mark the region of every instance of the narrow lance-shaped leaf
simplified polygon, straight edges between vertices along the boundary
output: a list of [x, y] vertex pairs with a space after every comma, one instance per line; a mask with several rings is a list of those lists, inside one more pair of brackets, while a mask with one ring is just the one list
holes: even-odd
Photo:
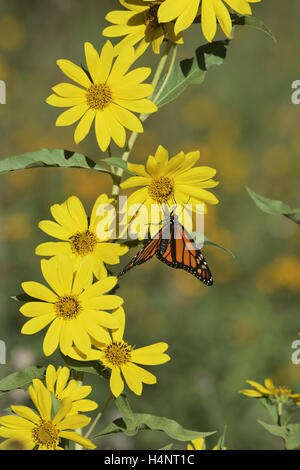
[[[180, 95], [188, 86], [193, 84], [198, 85], [202, 84], [205, 78], [208, 69], [213, 66], [221, 65], [226, 57], [227, 48], [230, 41], [228, 39], [221, 41], [217, 41], [201, 46], [196, 49], [194, 57], [181, 61], [174, 66], [166, 85], [163, 90], [156, 103], [159, 108], [172, 101]], [[160, 81], [156, 89], [159, 90], [166, 77], [165, 75]]]
[[22, 371], [16, 372], [9, 375], [1, 380], [0, 381], [0, 392], [6, 392], [20, 388], [23, 388], [30, 384], [34, 378], [43, 379], [46, 369], [45, 367], [30, 366]]
[[294, 209], [290, 207], [290, 206], [279, 200], [273, 200], [262, 196], [256, 193], [248, 187], [246, 185], [246, 190], [257, 206], [262, 211], [271, 215], [281, 215], [285, 216], [300, 225], [300, 209]]
[[118, 409], [121, 413], [127, 426], [127, 429], [132, 428], [134, 428], [135, 424], [134, 423], [135, 421], [134, 414], [131, 408], [127, 398], [125, 395], [120, 395], [119, 397], [115, 399], [115, 403]]
[[231, 17], [233, 26], [247, 26], [261, 31], [265, 33], [272, 38], [274, 42], [277, 42], [276, 38], [270, 29], [266, 26], [264, 22], [258, 18], [252, 15], [250, 16], [241, 16], [236, 14], [232, 14]]
[[286, 448], [289, 450], [295, 449], [299, 447], [300, 445], [300, 423], [295, 423], [297, 424], [292, 424], [288, 426], [287, 427], [287, 435], [285, 439], [286, 439]]
[[127, 170], [127, 164], [120, 158], [114, 157], [111, 159], [104, 159], [97, 163], [93, 160], [81, 154], [61, 149], [40, 149], [40, 150], [6, 158], [0, 161], [0, 175], [12, 171], [34, 168], [45, 168], [49, 167], [64, 168], [71, 168], [88, 169], [100, 172], [111, 173], [111, 170], [106, 166], [111, 165]]
[[116, 420], [104, 429], [91, 438], [94, 439], [101, 436], [119, 432], [123, 432], [127, 435], [132, 436], [136, 435], [141, 430], [163, 431], [163, 432], [174, 440], [187, 442], [202, 437], [206, 437], [215, 433], [215, 431], [211, 432], [199, 432], [185, 429], [175, 421], [167, 418], [147, 414], [137, 413], [133, 414], [134, 420], [130, 421], [130, 425], [129, 429], [124, 419], [120, 418]]
[[278, 425], [272, 425], [264, 422], [260, 420], [257, 421], [267, 430], [267, 431], [276, 436], [281, 437], [285, 439], [286, 438], [288, 433], [286, 428]]
[[111, 166], [120, 168], [124, 170], [128, 173], [132, 175], [133, 175], [133, 173], [129, 171], [127, 164], [122, 158], [116, 157], [113, 157], [109, 158], [101, 159], [101, 162], [103, 162]]

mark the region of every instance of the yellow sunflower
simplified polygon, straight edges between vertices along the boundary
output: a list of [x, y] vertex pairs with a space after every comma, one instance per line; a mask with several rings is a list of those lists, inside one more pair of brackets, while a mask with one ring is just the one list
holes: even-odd
[[199, 12], [201, 12], [201, 21], [203, 33], [207, 40], [211, 42], [216, 34], [218, 21], [224, 33], [229, 37], [231, 36], [232, 27], [232, 23], [228, 7], [240, 14], [245, 15], [251, 15], [252, 11], [249, 3], [257, 3], [262, 0], [202, 0], [201, 5], [199, 0], [170, 0], [165, 0], [158, 9], [158, 18], [159, 22], [163, 23], [176, 20], [174, 32], [177, 34], [186, 29], [192, 24]]
[[161, 45], [165, 37], [174, 43], [182, 44], [183, 42], [181, 33], [174, 35], [174, 22], [169, 22], [162, 24], [159, 23], [157, 15], [158, 9], [163, 0], [154, 2], [141, 0], [119, 0], [122, 5], [128, 10], [112, 11], [107, 14], [106, 19], [114, 25], [106, 27], [101, 33], [107, 37], [113, 37], [126, 36], [115, 47], [115, 53], [118, 54], [123, 47], [134, 46], [139, 43], [136, 52], [136, 58], [143, 54], [150, 44], [152, 44], [153, 53], [159, 54]]
[[96, 446], [89, 440], [80, 435], [75, 429], [80, 429], [84, 427], [89, 423], [91, 418], [84, 415], [78, 414], [69, 415], [72, 407], [72, 401], [69, 397], [63, 399], [56, 414], [53, 409], [51, 395], [49, 391], [39, 380], [34, 386], [30, 385], [28, 390], [32, 401], [37, 409], [38, 413], [27, 406], [11, 406], [11, 409], [14, 414], [0, 417], [0, 436], [6, 439], [1, 445], [0, 448], [12, 448], [15, 443], [19, 443], [19, 447], [25, 450], [64, 450], [61, 446], [61, 439], [67, 439], [89, 449], [95, 449]]
[[284, 386], [275, 386], [270, 378], [266, 378], [264, 381], [264, 386], [255, 381], [251, 380], [246, 380], [247, 383], [251, 385], [254, 389], [246, 389], [239, 391], [246, 396], [257, 398], [261, 398], [263, 397], [280, 402], [288, 401], [290, 399], [297, 403], [298, 401], [300, 404], [300, 394], [295, 393], [290, 389]]
[[85, 360], [100, 360], [105, 367], [111, 369], [110, 384], [111, 391], [116, 398], [124, 391], [124, 380], [132, 391], [138, 395], [142, 395], [143, 384], [154, 384], [158, 381], [154, 375], [135, 364], [150, 365], [156, 365], [165, 363], [171, 359], [165, 352], [168, 347], [167, 343], [157, 343], [141, 348], [135, 349], [123, 340], [125, 325], [125, 314], [123, 308], [119, 307], [113, 314], [117, 319], [121, 327], [117, 330], [113, 330], [111, 337], [106, 343], [92, 342], [98, 349], [93, 349], [86, 354], [82, 353], [79, 348], [73, 348], [73, 351], [68, 355], [73, 358], [80, 361]]
[[85, 53], [88, 72], [68, 60], [58, 60], [57, 65], [67, 76], [76, 82], [79, 86], [68, 83], [62, 83], [53, 87], [54, 94], [48, 97], [46, 101], [50, 105], [58, 107], [70, 107], [70, 109], [61, 114], [56, 121], [56, 126], [67, 126], [79, 121], [74, 134], [75, 143], [81, 142], [87, 135], [95, 120], [95, 132], [99, 147], [103, 151], [107, 150], [112, 138], [119, 147], [124, 147], [126, 139], [125, 128], [138, 133], [143, 132], [143, 127], [140, 121], [133, 112], [150, 114], [158, 109], [147, 97], [153, 93], [153, 85], [141, 83], [149, 76], [152, 70], [148, 67], [143, 67], [127, 72], [135, 60], [134, 48], [129, 46], [121, 50], [114, 63], [114, 48], [109, 40], [102, 49], [100, 56], [91, 43], [85, 43]]
[[89, 223], [86, 213], [80, 200], [74, 196], [69, 197], [64, 203], [51, 206], [51, 213], [56, 222], [47, 220], [39, 222], [39, 228], [51, 236], [62, 241], [58, 242], [48, 242], [40, 244], [36, 249], [35, 254], [42, 256], [55, 256], [59, 254], [67, 254], [73, 261], [75, 270], [76, 270], [83, 261], [87, 264], [87, 268], [98, 280], [107, 275], [105, 264], [114, 265], [120, 263], [120, 257], [129, 251], [127, 246], [116, 243], [110, 243], [105, 239], [100, 239], [97, 234], [97, 227], [106, 215], [99, 215], [98, 208], [108, 206], [113, 203], [114, 199], [109, 199], [106, 194], [102, 194], [98, 198], [94, 205]]
[[[131, 177], [121, 184], [121, 189], [128, 189], [136, 187], [142, 187], [128, 197], [127, 204], [127, 211], [131, 216], [130, 207], [135, 205], [145, 208], [147, 215], [147, 219], [143, 223], [147, 231], [148, 225], [151, 236], [158, 231], [156, 224], [161, 222], [163, 218], [163, 211], [157, 214], [158, 218], [152, 218], [151, 211], [154, 208], [165, 205], [171, 209], [175, 207], [175, 211], [179, 216], [183, 205], [188, 204], [193, 212], [204, 213], [207, 211], [207, 204], [217, 204], [219, 199], [206, 189], [218, 186], [218, 182], [212, 179], [216, 175], [216, 170], [210, 167], [205, 166], [199, 167], [194, 167], [195, 163], [200, 159], [200, 152], [196, 151], [188, 153], [181, 152], [175, 156], [169, 159], [167, 150], [159, 146], [154, 156], [149, 156], [146, 165], [134, 164], [128, 163], [129, 170], [138, 176]], [[190, 224], [185, 221], [184, 224], [188, 230]]]
[[49, 260], [41, 260], [42, 274], [52, 290], [38, 282], [22, 282], [22, 288], [28, 295], [39, 300], [25, 303], [19, 310], [25, 317], [32, 317], [23, 326], [21, 333], [29, 335], [34, 334], [50, 324], [43, 342], [44, 355], [49, 356], [59, 347], [64, 356], [68, 354], [72, 348], [73, 343], [83, 351], [89, 351], [92, 338], [104, 342], [110, 338], [106, 328], [117, 328], [118, 324], [116, 317], [102, 310], [112, 310], [118, 307], [123, 303], [123, 299], [115, 295], [104, 295], [113, 289], [117, 283], [117, 277], [107, 277], [93, 284], [93, 279], [90, 272], [83, 263], [75, 274], [72, 260], [66, 255], [59, 255]]
[[72, 407], [68, 415], [79, 413], [77, 412], [86, 412], [94, 410], [98, 407], [98, 403], [85, 398], [90, 394], [92, 390], [91, 386], [85, 385], [80, 386], [74, 378], [70, 380], [70, 372], [69, 368], [59, 366], [57, 371], [54, 366], [50, 364], [47, 368], [45, 377], [47, 389], [54, 395], [56, 399], [60, 402], [65, 398], [70, 398], [72, 402]]

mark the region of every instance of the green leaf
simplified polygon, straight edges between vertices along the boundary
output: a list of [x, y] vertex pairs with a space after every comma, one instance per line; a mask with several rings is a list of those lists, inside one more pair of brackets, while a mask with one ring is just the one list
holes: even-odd
[[32, 168], [52, 167], [65, 168], [73, 168], [90, 169], [101, 172], [111, 173], [110, 170], [81, 154], [70, 151], [66, 151], [61, 149], [40, 149], [40, 150], [6, 158], [7, 159], [0, 160], [0, 174], [4, 174], [11, 171], [22, 170]]
[[[175, 65], [172, 71], [165, 87], [156, 103], [159, 108], [174, 100], [176, 98], [189, 86], [193, 84], [201, 85], [205, 79], [207, 70], [213, 66], [221, 65], [226, 57], [227, 48], [230, 41], [227, 39], [222, 41], [217, 41], [201, 46], [196, 49], [194, 57], [181, 61]], [[165, 75], [160, 81], [156, 89], [159, 90], [166, 77]]]
[[218, 441], [216, 447], [217, 445], [217, 450], [223, 450], [223, 449], [225, 446], [225, 437], [227, 426], [225, 426], [223, 434], [221, 435]]
[[169, 444], [159, 449], [160, 450], [171, 450], [174, 444], [172, 443]]
[[261, 31], [265, 33], [272, 38], [275, 43], [277, 42], [276, 38], [272, 32], [265, 24], [263, 21], [252, 15], [250, 16], [241, 16], [236, 14], [232, 14], [231, 17], [233, 26], [246, 26], [254, 28]]
[[165, 432], [168, 436], [175, 440], [182, 441], [190, 441], [202, 437], [204, 438], [215, 433], [216, 432], [201, 432], [193, 431], [185, 429], [179, 424], [175, 421], [164, 417], [155, 416], [148, 414], [141, 414], [135, 414], [135, 422], [139, 430], [140, 429], [149, 429], [157, 431], [161, 431]]
[[278, 419], [278, 413], [277, 406], [273, 403], [270, 402], [267, 398], [263, 397], [261, 398], [259, 398], [260, 403], [266, 408], [271, 418], [274, 423], [277, 423]]
[[293, 209], [288, 205], [281, 201], [277, 200], [273, 200], [262, 196], [256, 193], [248, 187], [246, 185], [246, 190], [257, 206], [260, 209], [264, 212], [273, 215], [282, 215], [287, 217], [296, 223], [300, 224], [300, 209]]
[[109, 165], [112, 166], [120, 168], [124, 170], [130, 174], [133, 175], [133, 173], [129, 170], [126, 162], [121, 158], [116, 157], [113, 157], [109, 158], [101, 159], [101, 162], [104, 162]]
[[215, 242], [212, 241], [207, 237], [205, 235], [204, 240], [204, 245], [211, 246], [219, 249], [223, 251], [228, 254], [234, 258], [235, 258], [235, 255], [229, 250], [223, 247]]
[[260, 420], [257, 421], [269, 432], [273, 435], [280, 437], [281, 437], [284, 439], [286, 438], [288, 433], [286, 428], [278, 425], [271, 425]]
[[91, 438], [94, 439], [101, 436], [123, 431], [127, 436], [134, 436], [141, 430], [163, 431], [163, 432], [174, 440], [187, 442], [201, 437], [206, 437], [215, 433], [215, 431], [211, 432], [198, 432], [185, 429], [175, 421], [167, 418], [155, 416], [148, 414], [137, 413], [133, 414], [134, 420], [130, 422], [130, 427], [128, 428], [125, 419], [120, 418], [116, 420], [103, 430]]
[[22, 371], [13, 373], [6, 377], [0, 380], [0, 392], [6, 392], [20, 388], [23, 388], [30, 384], [34, 378], [42, 379], [45, 375], [46, 367], [30, 366]]
[[124, 395], [120, 395], [119, 397], [115, 399], [115, 403], [118, 409], [121, 413], [123, 416], [125, 424], [126, 422], [127, 429], [131, 429], [130, 428], [134, 429], [134, 424], [135, 420], [134, 413], [133, 413], [128, 401], [127, 397]]
[[286, 448], [289, 450], [295, 449], [300, 446], [300, 423], [296, 423], [298, 424], [292, 424], [288, 426], [287, 427], [288, 434], [286, 438]]

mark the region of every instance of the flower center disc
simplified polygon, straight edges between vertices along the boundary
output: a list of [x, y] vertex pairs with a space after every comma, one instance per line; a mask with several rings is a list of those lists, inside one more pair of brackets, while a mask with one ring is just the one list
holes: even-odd
[[119, 366], [123, 364], [125, 364], [130, 360], [131, 356], [130, 352], [131, 348], [127, 343], [123, 342], [118, 342], [120, 343], [114, 343], [110, 344], [105, 348], [104, 353], [106, 358], [110, 365], [115, 366]]
[[97, 110], [103, 110], [112, 100], [112, 94], [111, 89], [108, 85], [104, 84], [92, 84], [90, 88], [88, 90], [86, 95], [87, 99], [87, 104], [88, 104], [90, 108]]
[[152, 6], [145, 12], [145, 25], [147, 26], [154, 27], [158, 27], [159, 25], [157, 13], [159, 8], [160, 4], [155, 4]]
[[154, 178], [152, 182], [149, 186], [148, 188], [148, 192], [151, 198], [156, 202], [161, 204], [163, 203], [167, 203], [168, 201], [174, 193], [174, 183], [172, 179], [171, 178], [162, 176], [163, 177]]
[[80, 305], [78, 301], [75, 296], [64, 296], [66, 297], [62, 297], [56, 302], [55, 306], [57, 317], [66, 320], [72, 320], [76, 318], [79, 314], [82, 307]]
[[95, 234], [90, 232], [89, 230], [84, 231], [86, 232], [79, 233], [79, 232], [70, 238], [71, 249], [73, 253], [83, 256], [87, 255], [93, 251], [97, 243], [97, 238]]
[[288, 396], [292, 394], [292, 390], [287, 388], [283, 386], [278, 386], [280, 387], [275, 387], [274, 392], [273, 392], [275, 396], [281, 397], [282, 396]]
[[59, 441], [58, 434], [58, 432], [55, 425], [54, 425], [50, 422], [48, 422], [41, 420], [40, 424], [34, 428], [33, 427], [32, 434], [33, 439], [37, 445], [42, 445], [49, 449], [51, 448], [55, 448], [57, 445]]

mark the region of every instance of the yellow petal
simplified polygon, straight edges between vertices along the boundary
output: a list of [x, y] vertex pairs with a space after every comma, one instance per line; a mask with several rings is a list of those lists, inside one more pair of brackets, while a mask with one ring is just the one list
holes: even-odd
[[82, 104], [86, 102], [86, 98], [84, 97], [79, 97], [67, 98], [58, 96], [55, 94], [51, 94], [46, 100], [47, 104], [57, 107], [71, 107]]
[[[17, 406], [11, 405], [11, 407], [10, 407], [13, 412], [14, 413], [29, 421], [33, 423], [38, 424], [40, 420], [39, 416], [31, 409], [26, 406]], [[32, 427], [28, 425], [28, 429]]]
[[191, 0], [187, 6], [177, 19], [175, 24], [174, 31], [177, 36], [181, 31], [182, 31], [188, 28], [193, 22], [197, 15], [197, 14], [199, 8], [200, 0]]
[[72, 62], [71, 61], [62, 59], [57, 61], [57, 64], [59, 67], [67, 76], [81, 85], [86, 88], [88, 88], [91, 86], [91, 82], [87, 75], [83, 70], [83, 69], [79, 67]]
[[72, 234], [67, 229], [56, 223], [52, 221], [44, 220], [40, 222], [39, 221], [38, 227], [43, 231], [49, 235], [55, 238], [57, 238], [61, 240], [67, 241]]
[[211, 42], [216, 34], [217, 28], [216, 16], [213, 4], [214, 3], [210, 0], [202, 0], [201, 21], [202, 28], [203, 34], [208, 41]]
[[98, 77], [99, 83], [106, 83], [107, 80], [110, 73], [114, 55], [114, 49], [110, 41], [107, 41], [103, 47], [101, 51], [100, 58], [100, 68]]
[[43, 345], [43, 351], [46, 356], [48, 356], [52, 354], [57, 348], [59, 343], [60, 335], [61, 328], [63, 323], [63, 320], [56, 318], [51, 324], [48, 329], [44, 338]]
[[219, 23], [223, 31], [227, 37], [231, 37], [232, 23], [230, 15], [226, 7], [221, 0], [214, 0], [214, 7], [216, 16]]
[[86, 42], [84, 46], [85, 48], [86, 63], [87, 63], [88, 70], [91, 76], [94, 83], [98, 83], [99, 77], [99, 73], [101, 66], [100, 58], [98, 53], [92, 44], [88, 42]]
[[89, 132], [94, 120], [96, 113], [97, 112], [93, 109], [89, 109], [83, 116], [76, 127], [74, 135], [74, 140], [76, 144], [80, 143], [86, 137]]
[[80, 299], [81, 301], [85, 301], [94, 297], [97, 297], [110, 291], [117, 283], [118, 279], [114, 276], [110, 276], [105, 279], [98, 281], [91, 286], [87, 288], [85, 292], [84, 292], [80, 295]]
[[120, 370], [118, 367], [114, 367], [111, 372], [110, 381], [110, 387], [112, 392], [115, 397], [117, 397], [123, 392], [124, 388], [124, 384], [123, 379], [122, 379]]
[[62, 367], [62, 368], [59, 372], [58, 377], [57, 375], [56, 389], [56, 393], [60, 395], [66, 386], [70, 376], [70, 370], [66, 367]]
[[57, 118], [56, 122], [56, 126], [68, 126], [73, 124], [81, 118], [89, 108], [88, 104], [87, 103], [83, 103], [75, 106], [64, 112]]
[[86, 95], [86, 90], [72, 84], [66, 83], [60, 83], [52, 88], [56, 95], [66, 98], [78, 98], [85, 99]]
[[46, 382], [46, 386], [49, 391], [53, 393], [55, 393], [54, 390], [54, 386], [57, 378], [57, 374], [55, 368], [52, 364], [49, 364], [46, 370], [45, 378]]
[[48, 314], [55, 313], [54, 307], [52, 303], [42, 302], [27, 302], [20, 308], [20, 312], [25, 316], [30, 317], [34, 317], [43, 315]]
[[113, 103], [111, 103], [109, 107], [110, 112], [111, 112], [117, 121], [123, 126], [129, 129], [134, 132], [140, 133], [143, 132], [143, 127], [141, 121], [132, 113], [124, 108], [121, 107]]
[[95, 449], [96, 447], [92, 442], [84, 437], [78, 433], [70, 431], [61, 431], [59, 435], [61, 437], [71, 441], [75, 442], [88, 449]]
[[66, 254], [70, 255], [72, 254], [70, 246], [71, 245], [67, 242], [46, 242], [37, 246], [34, 253], [40, 256], [54, 256], [60, 254]]
[[97, 141], [100, 148], [104, 153], [107, 149], [110, 143], [111, 139], [111, 134], [108, 127], [106, 119], [106, 115], [105, 110], [103, 111], [99, 111], [96, 113], [95, 124], [95, 129]]
[[52, 314], [43, 315], [36, 317], [32, 318], [25, 323], [21, 330], [21, 333], [29, 335], [34, 334], [39, 331], [43, 329], [46, 326], [55, 318], [55, 313], [50, 313]]
[[88, 223], [86, 213], [84, 208], [79, 198], [75, 196], [72, 196], [68, 198], [67, 203], [68, 209], [71, 216], [73, 220], [74, 220], [79, 231], [86, 231], [88, 228]]

